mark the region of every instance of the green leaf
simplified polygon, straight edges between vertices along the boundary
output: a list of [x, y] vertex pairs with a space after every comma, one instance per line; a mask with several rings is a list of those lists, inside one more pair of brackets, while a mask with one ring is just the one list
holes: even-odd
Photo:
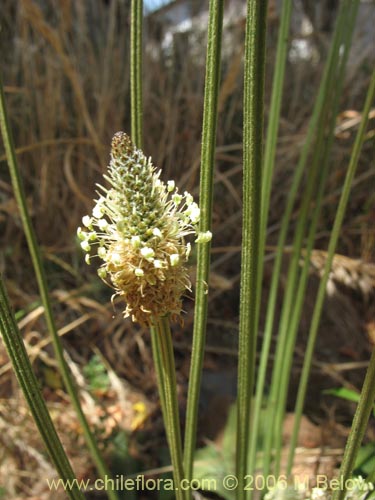
[[354, 468], [354, 473], [365, 477], [372, 472], [375, 468], [375, 443], [373, 442], [365, 445], [360, 448], [357, 456]]
[[[222, 437], [221, 444], [211, 442], [205, 447], [200, 449], [195, 453], [194, 468], [194, 479], [200, 480], [202, 486], [202, 490], [215, 492], [226, 500], [234, 500], [236, 497], [235, 491], [230, 491], [224, 488], [223, 483], [224, 478], [228, 475], [235, 475], [236, 449], [235, 451], [236, 440], [237, 406], [235, 402], [229, 409], [227, 420]], [[259, 431], [256, 441], [256, 452], [261, 449], [265, 433], [264, 425], [260, 425]], [[264, 423], [265, 409], [262, 409], [260, 414], [261, 422]], [[256, 466], [260, 465], [256, 461]], [[248, 451], [250, 456], [250, 449]]]
[[358, 403], [359, 399], [359, 394], [356, 392], [352, 390], [342, 387], [340, 388], [336, 388], [324, 390], [323, 393], [328, 395], [332, 395], [350, 401]]
[[236, 422], [237, 416], [236, 405], [234, 404], [230, 407], [226, 425], [223, 434], [221, 446], [215, 443], [211, 442], [205, 447], [200, 449], [195, 453], [194, 468], [194, 478], [200, 481], [204, 490], [214, 492], [221, 496], [226, 500], [234, 500], [236, 496], [235, 492], [226, 490], [223, 485], [223, 480], [227, 475], [235, 473], [235, 453], [236, 431]]
[[236, 496], [234, 492], [226, 490], [223, 486], [223, 478], [229, 474], [234, 474], [234, 462], [232, 459], [231, 463], [226, 462], [221, 451], [213, 444], [211, 444], [206, 447], [197, 451], [195, 455], [194, 470], [194, 478], [200, 481], [204, 490], [215, 492], [227, 500], [235, 500]]
[[[200, 449], [195, 453], [194, 470], [194, 479], [199, 480], [205, 491], [211, 491], [216, 493], [221, 496], [226, 500], [235, 500], [236, 496], [236, 492], [226, 490], [223, 486], [223, 478], [229, 474], [234, 474], [235, 470], [234, 457], [229, 461], [225, 458], [226, 453], [212, 442], [204, 448]], [[234, 453], [234, 447], [232, 442], [232, 457]], [[212, 489], [208, 489], [210, 484], [213, 485]]]
[[83, 368], [83, 372], [88, 381], [89, 387], [91, 391], [99, 390], [103, 391], [107, 390], [110, 384], [109, 379], [106, 368], [103, 363], [101, 359], [98, 355], [93, 355], [88, 364]]
[[[342, 387], [340, 388], [336, 388], [324, 390], [323, 393], [328, 395], [332, 395], [352, 402], [358, 403], [360, 398], [360, 394], [350, 389], [349, 389]], [[375, 417], [375, 404], [373, 410], [373, 414]]]

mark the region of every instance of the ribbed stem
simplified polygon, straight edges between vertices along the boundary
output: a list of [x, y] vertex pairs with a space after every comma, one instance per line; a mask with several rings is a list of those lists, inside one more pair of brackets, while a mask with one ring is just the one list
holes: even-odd
[[[57, 330], [53, 316], [51, 304], [48, 291], [47, 282], [38, 244], [36, 238], [27, 207], [25, 195], [19, 170], [12, 137], [7, 116], [5, 101], [2, 82], [0, 77], [0, 126], [4, 144], [15, 197], [22, 221], [24, 230], [33, 264], [34, 269], [45, 314], [47, 325], [52, 341], [58, 365], [66, 388], [80, 423], [82, 427], [85, 439], [91, 455], [102, 479], [111, 475], [105, 464], [94, 437], [89, 428], [88, 423], [82, 410], [77, 392], [68, 367], [64, 358], [63, 349]], [[111, 500], [117, 500], [117, 495], [109, 490], [108, 495]]]
[[[163, 381], [163, 363], [161, 355], [161, 350], [159, 329], [155, 326], [151, 326], [150, 329], [152, 348], [153, 357], [156, 375], [157, 379], [157, 383], [160, 400], [160, 405], [162, 410], [162, 414], [165, 422], [167, 422], [168, 416], [167, 409], [166, 411], [165, 393]], [[169, 425], [165, 425], [166, 434], [168, 433]]]
[[[259, 318], [262, 283], [264, 254], [267, 232], [267, 224], [274, 166], [277, 140], [285, 69], [287, 56], [288, 38], [292, 7], [292, 0], [285, 0], [282, 5], [282, 9], [278, 39], [272, 94], [271, 98], [270, 113], [264, 159], [264, 172], [262, 186], [262, 205], [258, 275], [257, 296], [257, 318]], [[271, 335], [268, 335], [264, 340], [256, 384], [257, 389], [255, 398], [250, 446], [248, 472], [250, 475], [254, 474], [258, 436], [262, 403], [268, 356], [271, 342]], [[253, 493], [249, 491], [249, 500]]]
[[[285, 321], [282, 321], [281, 332], [284, 333], [285, 345], [282, 357], [282, 367], [276, 378], [279, 382], [278, 391], [278, 401], [275, 422], [275, 461], [274, 474], [278, 475], [281, 461], [282, 431], [293, 355], [300, 317], [307, 284], [308, 272], [310, 265], [310, 254], [313, 247], [317, 225], [327, 177], [331, 150], [334, 139], [336, 121], [344, 80], [346, 64], [351, 44], [351, 35], [354, 27], [356, 15], [350, 10], [344, 13], [343, 19], [342, 42], [340, 46], [341, 58], [338, 51], [335, 59], [338, 63], [333, 74], [334, 86], [327, 92], [321, 120], [326, 126], [319, 129], [313, 157], [311, 169], [319, 172], [319, 186], [317, 191], [314, 195], [314, 211], [312, 221], [308, 224], [309, 228], [307, 243], [307, 247], [304, 266], [299, 279], [299, 284], [297, 288], [291, 305], [286, 312]], [[304, 205], [308, 196], [304, 196], [303, 206], [299, 218], [297, 231], [307, 226], [308, 207]], [[292, 260], [295, 268], [300, 267], [298, 260], [301, 250], [300, 246], [293, 245], [293, 252], [297, 258]]]
[[[224, 0], [210, 0], [206, 73], [201, 156], [200, 193], [200, 204], [201, 214], [199, 230], [205, 232], [211, 229], [213, 189], [217, 112], [220, 75], [220, 58]], [[209, 279], [210, 253], [210, 243], [198, 244], [195, 308], [194, 327], [187, 403], [184, 458], [186, 477], [191, 480], [193, 472], [193, 463], [196, 440], [197, 419], [205, 341], [208, 299], [207, 286]]]
[[291, 463], [294, 456], [294, 451], [297, 441], [299, 425], [302, 413], [310, 371], [317, 334], [329, 276], [336, 247], [349, 197], [352, 182], [358, 163], [360, 153], [365, 137], [365, 133], [372, 101], [375, 94], [375, 70], [372, 77], [363, 111], [361, 124], [356, 137], [339, 203], [336, 214], [327, 251], [327, 257], [319, 287], [313, 313], [301, 376], [300, 381], [295, 409], [295, 424], [291, 440], [291, 445], [289, 462]]
[[166, 431], [171, 457], [177, 500], [186, 500], [188, 497], [188, 492], [181, 489], [181, 481], [185, 478], [184, 474], [179, 414], [175, 368], [172, 338], [171, 334], [170, 325], [168, 317], [164, 317], [159, 319], [157, 323], [151, 330], [151, 335], [155, 338], [153, 339], [154, 355], [154, 361], [157, 373], [157, 378]]
[[138, 148], [142, 148], [143, 142], [143, 116], [142, 93], [142, 38], [143, 4], [143, 0], [131, 0], [130, 51], [130, 82], [131, 104], [131, 134], [133, 142]]
[[[345, 11], [344, 6], [340, 11], [333, 40], [310, 122], [305, 142], [296, 168], [281, 225], [272, 277], [271, 288], [267, 309], [265, 331], [265, 339], [261, 357], [262, 374], [264, 373], [274, 324], [276, 301], [284, 247], [293, 207], [310, 151], [315, 140], [321, 143], [323, 139], [324, 126], [326, 119], [325, 109], [329, 109], [329, 96], [336, 83], [333, 77], [336, 71], [338, 55], [343, 33]], [[271, 451], [275, 444], [275, 427], [274, 420], [280, 392], [279, 384], [284, 365], [285, 347], [287, 342], [290, 313], [294, 303], [294, 293], [298, 272], [301, 245], [306, 225], [306, 217], [309, 204], [308, 200], [311, 196], [314, 179], [318, 177], [319, 164], [318, 147], [315, 147], [311, 168], [308, 173], [309, 177], [306, 183], [307, 191], [303, 198], [303, 202], [296, 230], [296, 234], [293, 244], [293, 254], [289, 268], [281, 321], [271, 385], [271, 390], [267, 405], [267, 426], [270, 430], [265, 439], [264, 450], [263, 474], [269, 475], [272, 455]], [[258, 398], [263, 396], [262, 386], [257, 388]], [[320, 138], [316, 139], [317, 134]]]
[[261, 172], [263, 156], [263, 136], [265, 44], [267, 1], [261, 2], [254, 0], [248, 0], [245, 39], [244, 84], [243, 164], [243, 213], [242, 236], [241, 278], [240, 301], [238, 383], [237, 420], [237, 438], [236, 471], [238, 482], [237, 499], [246, 499], [245, 482], [245, 477], [247, 473], [249, 440], [250, 434], [250, 414], [253, 391], [255, 366], [255, 356], [257, 332], [257, 297], [262, 186], [261, 185]]
[[[319, 206], [322, 201], [324, 184], [328, 173], [327, 168], [331, 149], [334, 139], [334, 134], [337, 114], [339, 109], [340, 100], [344, 83], [346, 65], [351, 45], [351, 40], [356, 18], [358, 2], [351, 5], [351, 10], [348, 6], [339, 13], [341, 29], [338, 26], [338, 31], [341, 31], [341, 41], [339, 44], [341, 57], [337, 53], [337, 59], [339, 63], [333, 78], [334, 83], [326, 97], [326, 105], [330, 110], [330, 116], [322, 118], [324, 123], [330, 122], [327, 128], [328, 135], [319, 134], [319, 139], [320, 143], [316, 148], [317, 151], [323, 150], [320, 156], [314, 155], [314, 163], [316, 162], [322, 171], [323, 179], [321, 179], [321, 186], [315, 200], [314, 218], [318, 216]], [[303, 300], [307, 283], [308, 270], [310, 263], [310, 254], [314, 244], [316, 222], [314, 220], [310, 225], [308, 241], [303, 270], [301, 274], [300, 283], [296, 293], [296, 298], [288, 328], [288, 345], [285, 357], [287, 359], [286, 368], [283, 369], [282, 379], [284, 384], [289, 384], [290, 372], [292, 361], [292, 351], [294, 348], [296, 335], [303, 304]], [[279, 432], [278, 441], [281, 444], [282, 422], [285, 411], [287, 393], [287, 387], [284, 385], [278, 416], [279, 422], [276, 426]], [[288, 458], [287, 473], [290, 474], [292, 469], [291, 454]], [[280, 461], [281, 450], [278, 450], [278, 460]]]
[[41, 393], [39, 384], [34, 374], [19, 330], [13, 314], [11, 310], [6, 292], [1, 276], [0, 277], [0, 328], [3, 340], [17, 378], [30, 409], [31, 413], [53, 462], [61, 478], [65, 481], [69, 481], [73, 489], [66, 489], [67, 495], [72, 499], [84, 500], [84, 496], [79, 490], [75, 481], [75, 476], [58, 436]]
[[375, 396], [375, 348], [372, 353], [369, 366], [367, 370], [359, 401], [352, 425], [351, 431], [347, 442], [339, 474], [340, 479], [344, 485], [344, 490], [336, 489], [333, 494], [333, 500], [342, 500], [345, 496], [346, 489], [345, 486], [346, 482], [351, 476], [355, 465], [355, 461], [363, 439], [371, 412], [373, 408]]

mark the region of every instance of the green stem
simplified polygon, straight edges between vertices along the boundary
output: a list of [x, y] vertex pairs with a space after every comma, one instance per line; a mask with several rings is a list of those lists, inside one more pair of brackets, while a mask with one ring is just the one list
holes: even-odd
[[[167, 421], [168, 415], [166, 410], [165, 395], [163, 380], [163, 367], [161, 353], [160, 336], [158, 328], [155, 326], [151, 326], [150, 328], [152, 348], [154, 362], [157, 379], [157, 383], [159, 394], [160, 400], [160, 404], [165, 422]], [[167, 434], [169, 426], [167, 424], [165, 427]]]
[[[314, 210], [314, 220], [319, 214], [319, 207], [322, 201], [324, 184], [327, 173], [327, 164], [334, 139], [334, 132], [345, 75], [346, 64], [350, 50], [352, 34], [354, 29], [358, 5], [358, 1], [349, 6], [343, 11], [343, 18], [340, 22], [342, 34], [342, 43], [339, 44], [342, 56], [337, 58], [340, 63], [333, 78], [335, 83], [333, 88], [331, 88], [326, 99], [326, 106], [331, 109], [331, 117], [324, 118], [324, 122], [330, 121], [328, 128], [328, 137], [320, 136], [320, 140], [321, 144], [316, 148], [318, 151], [323, 147], [322, 154], [314, 159], [322, 168], [323, 176], [318, 194], [315, 198], [316, 206]], [[279, 431], [279, 435], [278, 439], [281, 447], [281, 443], [282, 423], [285, 412], [286, 399], [292, 361], [292, 350], [294, 350], [295, 340], [303, 303], [307, 282], [311, 251], [314, 244], [316, 220], [310, 226], [309, 236], [305, 258], [304, 267], [301, 275], [300, 282], [296, 295], [296, 301], [291, 314], [291, 319], [288, 328], [288, 346], [286, 349], [286, 369], [283, 369], [282, 377], [284, 381], [279, 385], [286, 384], [282, 389], [282, 396], [283, 400], [280, 404], [280, 409], [278, 417], [279, 423], [275, 426]], [[287, 474], [290, 474], [292, 467], [291, 456], [289, 456], [287, 466]], [[278, 458], [280, 462], [281, 449], [278, 449]]]
[[344, 500], [346, 490], [345, 486], [346, 482], [351, 476], [355, 463], [356, 458], [362, 442], [366, 429], [370, 415], [372, 411], [375, 397], [375, 348], [372, 353], [369, 366], [367, 370], [359, 401], [355, 415], [353, 420], [351, 429], [344, 453], [339, 475], [340, 479], [344, 485], [343, 490], [335, 489], [333, 496], [333, 500]]
[[257, 336], [257, 294], [259, 255], [261, 204], [261, 195], [262, 191], [261, 178], [263, 139], [264, 85], [265, 59], [265, 44], [267, 1], [261, 2], [254, 0], [248, 0], [245, 39], [244, 81], [243, 167], [243, 214], [242, 237], [241, 278], [239, 332], [238, 397], [237, 410], [237, 440], [236, 471], [238, 482], [237, 498], [242, 499], [246, 498], [245, 485], [245, 478], [247, 471], [251, 403], [254, 381], [256, 340]]
[[[333, 76], [336, 70], [340, 45], [342, 40], [347, 5], [343, 4], [338, 17], [335, 33], [316, 100], [312, 116], [310, 121], [306, 139], [296, 168], [281, 225], [272, 277], [271, 286], [267, 309], [265, 330], [260, 363], [262, 376], [257, 388], [257, 398], [263, 397], [267, 361], [274, 323], [278, 287], [284, 248], [293, 207], [310, 151], [317, 135], [321, 137], [319, 143], [323, 138], [322, 133], [325, 129], [324, 123], [326, 119], [325, 108], [329, 109], [327, 96], [331, 95], [335, 82]], [[302, 219], [306, 217], [308, 206], [306, 197], [311, 196], [312, 180], [317, 177], [318, 162], [319, 158], [314, 154], [313, 167], [309, 171], [309, 178], [306, 184], [309, 195], [303, 196], [303, 205], [297, 228], [293, 249], [292, 260], [289, 267], [288, 276], [280, 328], [272, 377], [271, 390], [267, 405], [267, 426], [271, 431], [267, 433], [264, 445], [265, 450], [264, 454], [263, 473], [267, 476], [270, 470], [271, 455], [271, 449], [274, 443], [274, 432], [275, 428], [274, 421], [279, 393], [279, 383], [284, 364], [284, 356], [286, 340], [288, 329], [289, 312], [293, 302], [293, 290], [295, 290], [300, 251], [305, 224]], [[313, 150], [316, 154], [318, 148]]]
[[282, 4], [282, 10], [278, 38], [271, 100], [269, 120], [264, 156], [264, 169], [262, 185], [262, 222], [261, 231], [262, 239], [265, 242], [267, 231], [267, 223], [270, 201], [272, 182], [275, 160], [276, 149], [280, 119], [280, 115], [286, 62], [287, 58], [289, 42], [288, 36], [289, 32], [292, 8], [292, 0], [285, 0]]
[[60, 441], [41, 393], [39, 384], [32, 369], [22, 337], [10, 307], [6, 291], [0, 275], [0, 327], [3, 340], [17, 378], [30, 409], [31, 413], [53, 462], [61, 478], [65, 481], [69, 481], [73, 488], [66, 489], [67, 495], [72, 499], [78, 499], [83, 500], [84, 496], [80, 491], [73, 471]]
[[[367, 476], [366, 481], [369, 483], [374, 484], [375, 480], [375, 469]], [[373, 352], [372, 357], [374, 354]], [[375, 384], [374, 385], [375, 387]]]
[[[164, 367], [162, 337], [161, 329], [159, 324], [150, 327], [153, 357], [157, 379], [157, 384], [160, 400], [160, 406], [161, 406], [165, 430], [169, 447], [172, 447], [169, 444], [174, 442], [174, 438], [171, 434], [171, 430], [174, 426], [173, 419], [171, 420], [171, 415], [166, 405], [166, 397], [164, 378]], [[172, 464], [174, 467], [174, 460], [172, 460]]]
[[[111, 476], [104, 462], [94, 437], [90, 430], [89, 426], [81, 407], [76, 389], [64, 357], [62, 344], [54, 321], [51, 304], [48, 291], [47, 282], [39, 248], [31, 221], [26, 202], [26, 199], [18, 166], [16, 158], [14, 146], [7, 115], [2, 82], [0, 77], [0, 126], [4, 144], [14, 192], [23, 225], [24, 230], [33, 264], [34, 269], [45, 314], [47, 325], [52, 341], [58, 365], [66, 388], [80, 423], [82, 427], [85, 439], [91, 455], [102, 479]], [[117, 496], [114, 491], [108, 490], [108, 497], [112, 500], [116, 500]]]
[[[270, 108], [270, 115], [265, 149], [264, 162], [264, 172], [262, 186], [262, 206], [258, 271], [257, 300], [257, 317], [256, 324], [259, 323], [260, 304], [262, 287], [263, 269], [264, 256], [267, 233], [267, 224], [274, 166], [280, 114], [284, 78], [287, 55], [288, 41], [288, 36], [291, 18], [292, 4], [292, 0], [287, 0], [283, 2], [278, 38], [273, 85]], [[264, 338], [257, 379], [250, 444], [248, 473], [253, 476], [256, 466], [256, 454], [258, 443], [258, 436], [259, 430], [267, 363], [271, 342], [271, 333]], [[253, 497], [253, 492], [249, 491], [249, 500]]]
[[[213, 183], [218, 96], [220, 77], [220, 59], [224, 0], [210, 0], [209, 17], [205, 91], [203, 117], [200, 184], [200, 204], [201, 214], [199, 230], [205, 232], [211, 229], [213, 191]], [[198, 244], [196, 288], [194, 327], [187, 403], [185, 436], [184, 443], [184, 465], [187, 479], [191, 479], [193, 472], [193, 463], [196, 439], [198, 406], [204, 353], [208, 302], [207, 285], [209, 281], [210, 255], [210, 244]]]
[[184, 475], [179, 413], [177, 395], [177, 388], [172, 338], [168, 316], [159, 319], [157, 323], [151, 330], [151, 334], [154, 338], [153, 342], [154, 348], [154, 360], [157, 373], [157, 378], [161, 400], [161, 404], [163, 411], [173, 470], [173, 474], [176, 490], [176, 496], [177, 500], [186, 500], [188, 492], [180, 489]]
[[[279, 373], [278, 396], [278, 402], [275, 411], [274, 432], [275, 464], [273, 472], [277, 477], [280, 473], [282, 446], [282, 433], [290, 378], [293, 361], [293, 357], [300, 319], [305, 298], [305, 294], [310, 268], [310, 257], [314, 244], [317, 227], [319, 219], [326, 181], [329, 171], [328, 166], [329, 154], [334, 132], [334, 128], [332, 128], [331, 139], [326, 142], [330, 142], [322, 153], [316, 156], [317, 161], [321, 160], [321, 166], [322, 170], [317, 193], [315, 196], [315, 206], [312, 219], [309, 223], [309, 232], [307, 240], [306, 253], [302, 270], [299, 277], [299, 282], [294, 295], [294, 300], [289, 310], [289, 321], [281, 332], [285, 346], [283, 358], [282, 368]], [[317, 149], [322, 152], [323, 143]], [[301, 250], [301, 246], [299, 243], [298, 247], [299, 255]], [[294, 266], [300, 266], [297, 261]], [[305, 224], [308, 220], [304, 220]]]
[[372, 76], [362, 116], [362, 120], [356, 138], [349, 164], [342, 192], [336, 214], [329, 243], [327, 254], [327, 258], [318, 291], [313, 313], [301, 376], [295, 409], [295, 422], [291, 441], [290, 450], [289, 465], [293, 462], [295, 448], [298, 436], [298, 432], [303, 408], [309, 376], [321, 313], [324, 301], [327, 284], [338, 239], [349, 197], [352, 182], [358, 163], [361, 148], [365, 138], [365, 133], [372, 101], [375, 94], [375, 70]]
[[142, 32], [143, 10], [143, 0], [131, 0], [131, 15], [130, 50], [130, 82], [131, 104], [131, 133], [133, 142], [138, 148], [142, 148], [143, 142], [142, 88]]
[[[309, 172], [308, 178], [306, 183], [307, 187], [304, 193], [302, 205], [293, 243], [293, 252], [286, 280], [287, 286], [284, 294], [280, 321], [277, 338], [277, 344], [273, 369], [272, 373], [270, 394], [268, 403], [267, 414], [267, 428], [273, 429], [266, 434], [264, 450], [265, 462], [266, 469], [265, 470], [266, 478], [270, 471], [269, 468], [270, 459], [273, 454], [271, 450], [278, 452], [277, 447], [281, 431], [276, 425], [277, 416], [280, 412], [281, 382], [285, 364], [286, 350], [288, 342], [289, 330], [289, 321], [292, 310], [295, 303], [295, 297], [299, 268], [300, 252], [306, 227], [307, 218], [312, 197], [316, 184], [316, 180], [318, 176], [318, 165], [316, 160], [314, 165]], [[274, 471], [275, 477], [278, 472]]]
[[[276, 431], [275, 440], [275, 464], [274, 471], [275, 475], [279, 474], [281, 460], [282, 434], [283, 423], [286, 409], [286, 403], [294, 350], [307, 282], [310, 263], [310, 256], [314, 243], [317, 225], [327, 177], [331, 150], [334, 140], [335, 127], [345, 75], [346, 64], [351, 44], [351, 36], [354, 28], [356, 16], [354, 10], [346, 9], [343, 18], [342, 40], [340, 44], [341, 58], [337, 50], [337, 57], [338, 65], [335, 69], [333, 78], [334, 84], [326, 94], [321, 123], [327, 123], [326, 127], [321, 127], [318, 133], [317, 143], [314, 149], [312, 170], [319, 170], [320, 177], [318, 190], [314, 195], [314, 202], [315, 206], [312, 220], [309, 224], [309, 231], [304, 266], [300, 276], [299, 284], [293, 299], [293, 303], [287, 312], [286, 322], [281, 322], [284, 330], [285, 349], [282, 358], [282, 368], [276, 380], [279, 380], [277, 409], [274, 427]], [[294, 263], [294, 267], [299, 267], [298, 257], [302, 246], [293, 246], [293, 253], [297, 255], [297, 259]], [[307, 225], [307, 212], [301, 216], [298, 224], [302, 223], [302, 228]], [[308, 208], [304, 206], [301, 213]], [[286, 472], [291, 474], [291, 468]]]

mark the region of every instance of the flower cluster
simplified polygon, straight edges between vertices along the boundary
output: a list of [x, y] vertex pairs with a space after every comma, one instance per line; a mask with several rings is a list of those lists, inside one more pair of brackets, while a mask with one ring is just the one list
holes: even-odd
[[99, 276], [108, 283], [112, 283], [116, 293], [124, 298], [126, 303], [125, 317], [131, 316], [134, 321], [150, 325], [158, 318], [168, 314], [175, 318], [180, 315], [182, 306], [181, 297], [191, 286], [185, 265], [188, 259], [191, 247], [185, 240], [185, 235], [197, 234], [197, 242], [208, 242], [211, 238], [211, 232], [198, 234], [197, 227], [200, 215], [200, 209], [189, 193], [180, 194], [173, 180], [165, 183], [160, 180], [160, 171], [156, 171], [150, 158], [146, 158], [142, 151], [136, 148], [125, 133], [117, 131], [112, 140], [111, 157], [108, 174], [103, 176], [109, 184], [108, 188], [98, 185], [100, 191], [91, 215], [84, 216], [82, 220], [83, 228], [79, 227], [77, 233], [89, 264], [93, 256], [98, 256], [103, 262], [98, 271]]

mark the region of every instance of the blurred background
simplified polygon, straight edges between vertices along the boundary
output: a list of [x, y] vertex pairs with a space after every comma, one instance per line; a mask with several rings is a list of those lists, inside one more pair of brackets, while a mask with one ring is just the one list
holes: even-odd
[[[80, 388], [85, 412], [114, 471], [138, 472], [169, 464], [158, 401], [148, 332], [122, 318], [122, 304], [111, 304], [111, 290], [97, 278], [95, 264], [86, 266], [75, 235], [82, 216], [92, 211], [95, 183], [100, 181], [108, 163], [111, 137], [118, 130], [130, 131], [129, 76], [129, 0], [2, 0], [0, 14], [0, 67], [4, 81], [7, 106], [30, 211], [46, 267], [55, 316], [75, 379]], [[235, 399], [241, 235], [243, 51], [246, 6], [244, 0], [226, 0], [225, 11], [216, 161], [212, 256], [207, 345], [202, 392], [199, 443], [219, 439], [230, 403]], [[333, 434], [338, 442], [328, 444], [342, 447], [355, 406], [323, 394], [324, 389], [336, 387], [360, 388], [369, 354], [375, 341], [375, 188], [374, 148], [375, 112], [373, 108], [369, 140], [365, 143], [342, 231], [332, 277], [334, 289], [327, 299], [321, 324], [306, 411], [309, 417], [304, 446], [319, 447]], [[207, 0], [144, 1], [144, 55], [143, 78], [144, 118], [144, 150], [161, 170], [164, 180], [173, 178], [181, 189], [198, 195], [200, 151], [208, 9]], [[263, 294], [266, 301], [280, 219], [305, 135], [326, 58], [339, 5], [339, 0], [294, 0], [294, 5], [269, 222]], [[37, 285], [13, 194], [2, 143], [0, 147], [0, 265], [20, 327], [54, 419], [79, 477], [95, 477], [95, 472], [56, 367], [44, 320]], [[336, 129], [330, 175], [311, 266], [311, 277], [302, 320], [294, 367], [297, 381], [315, 293], [324, 262], [328, 239], [375, 58], [375, 1], [361, 1]], [[43, 477], [55, 477], [14, 378], [4, 348], [0, 342], [0, 498], [60, 498], [47, 491]], [[189, 366], [194, 301], [186, 297], [183, 328], [176, 324], [174, 331], [181, 413], [183, 419]], [[266, 85], [266, 115], [271, 93], [281, 1], [269, 0]], [[294, 391], [292, 386], [289, 405], [293, 409]], [[290, 255], [285, 248], [285, 267]], [[191, 273], [194, 282], [194, 255]]]

